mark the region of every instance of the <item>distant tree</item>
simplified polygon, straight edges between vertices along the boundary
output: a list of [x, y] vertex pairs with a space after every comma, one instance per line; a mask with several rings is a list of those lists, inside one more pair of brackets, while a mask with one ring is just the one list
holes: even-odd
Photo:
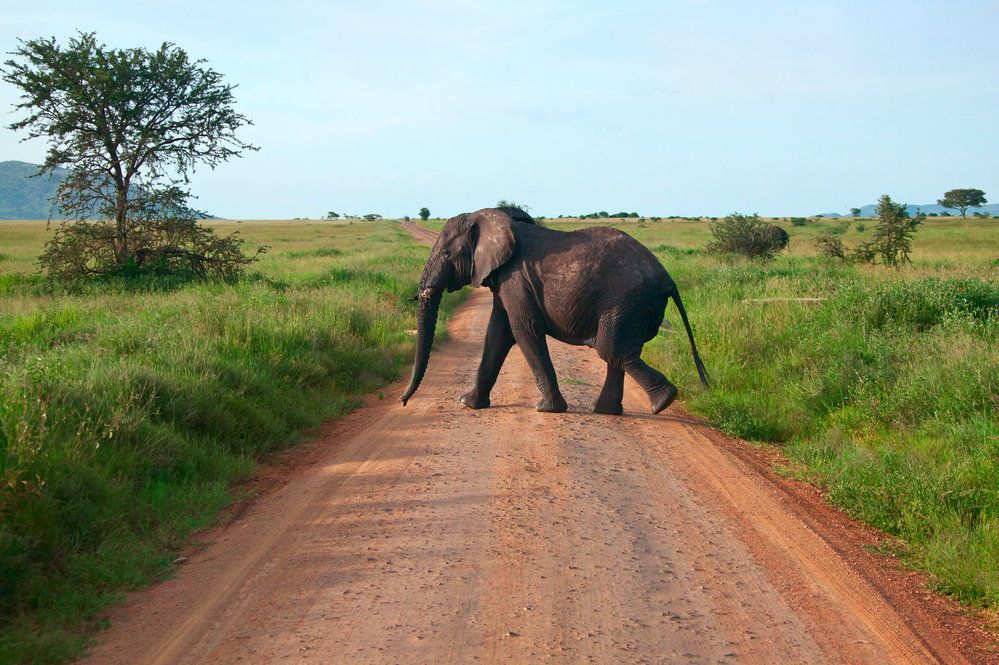
[[326, 216], [327, 221], [328, 220], [335, 220], [339, 218], [341, 216], [337, 213], [332, 211], [329, 211]]
[[862, 212], [861, 208], [853, 207], [851, 209], [850, 207], [850, 212], [853, 217], [858, 217], [860, 216]]
[[422, 207], [419, 212], [419, 217], [420, 215], [421, 220], [426, 221], [430, 216], [430, 210], [426, 207]]
[[203, 215], [189, 208], [188, 176], [198, 163], [213, 167], [256, 147], [237, 138], [236, 131], [251, 121], [234, 110], [234, 86], [225, 84], [222, 75], [204, 66], [204, 60], [191, 61], [181, 48], [166, 42], [153, 52], [142, 48], [111, 49], [98, 42], [93, 33], [80, 33], [63, 48], [53, 38], [22, 41], [1, 69], [3, 80], [21, 90], [20, 102], [14, 106], [27, 114], [8, 126], [15, 131], [25, 130], [28, 138], [46, 137], [50, 147], [39, 173], [51, 173], [60, 166], [69, 170], [57, 191], [58, 209], [78, 223], [64, 224], [47, 246], [41, 262], [50, 275], [69, 278], [87, 274], [142, 270], [161, 270], [230, 277], [255, 258], [243, 256], [236, 233], [222, 238], [195, 223]]
[[969, 207], [979, 207], [987, 203], [984, 191], [977, 189], [955, 189], [946, 192], [943, 197], [936, 202], [944, 208], [956, 209], [960, 211], [962, 218], [966, 218], [966, 212]]
[[525, 213], [529, 213], [531, 209], [530, 206], [513, 201], [504, 199], [500, 199], [495, 206], [497, 208], [507, 208], [521, 211]]
[[918, 226], [926, 219], [926, 215], [920, 212], [914, 217], [910, 217], [907, 204], [896, 203], [886, 194], [880, 197], [875, 209], [878, 219], [872, 241], [861, 245], [855, 250], [854, 255], [858, 260], [873, 263], [880, 257], [882, 264], [898, 268], [904, 263], [910, 263], [911, 240]]
[[382, 215], [373, 213], [368, 213], [362, 217], [367, 221], [374, 221], [382, 219]]

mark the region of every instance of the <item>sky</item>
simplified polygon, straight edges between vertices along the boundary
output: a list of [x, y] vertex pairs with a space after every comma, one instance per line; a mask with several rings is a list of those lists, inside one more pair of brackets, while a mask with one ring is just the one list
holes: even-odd
[[[64, 42], [78, 31], [94, 31], [107, 46], [156, 48], [164, 41], [174, 42], [236, 84], [237, 109], [255, 122], [240, 134], [261, 150], [213, 169], [199, 168], [190, 182], [198, 207], [223, 217], [265, 219], [320, 216], [328, 212], [415, 216], [422, 206], [443, 217], [509, 200], [523, 202], [537, 215], [626, 211], [649, 215], [722, 215], [732, 212], [789, 215], [840, 212], [875, 201], [883, 192], [904, 203], [931, 203], [952, 187], [977, 187], [999, 200], [999, 0], [900, 1], [817, 1], [627, 0], [605, 1], [311, 0], [93, 1], [0, 0], [0, 49], [11, 52], [19, 39], [53, 36]], [[42, 161], [46, 145], [0, 128], [0, 160]], [[16, 89], [0, 81], [0, 121], [5, 126], [15, 119]]]

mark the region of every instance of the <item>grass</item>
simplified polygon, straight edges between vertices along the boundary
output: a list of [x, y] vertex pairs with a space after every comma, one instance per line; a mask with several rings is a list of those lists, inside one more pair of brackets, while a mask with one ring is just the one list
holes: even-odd
[[[190, 533], [215, 521], [219, 510], [233, 499], [233, 485], [250, 477], [258, 460], [301, 439], [307, 429], [356, 407], [361, 397], [397, 377], [411, 358], [414, 307], [406, 299], [414, 292], [426, 252], [396, 225], [384, 223], [218, 223], [225, 230], [239, 229], [250, 243], [272, 245], [250, 278], [228, 285], [156, 280], [98, 282], [71, 288], [54, 286], [33, 275], [33, 261], [46, 235], [43, 222], [0, 223], [4, 259], [0, 263], [0, 662], [56, 663], [77, 653], [95, 627], [96, 612], [126, 591], [168, 574], [172, 555]], [[445, 300], [445, 315], [458, 302], [456, 295]]]
[[[824, 488], [830, 500], [858, 518], [904, 540], [903, 560], [928, 573], [936, 589], [978, 606], [999, 610], [999, 282], [996, 278], [999, 226], [997, 220], [929, 219], [916, 234], [911, 266], [900, 270], [825, 262], [814, 255], [813, 236], [836, 228], [849, 248], [871, 233], [874, 221], [864, 219], [865, 231], [858, 231], [854, 220], [811, 221], [802, 228], [784, 224], [792, 239], [789, 253], [768, 264], [726, 260], [700, 251], [707, 240], [707, 223], [611, 221], [652, 248], [680, 286], [713, 387], [701, 391], [675, 308], [667, 311], [675, 331], [662, 333], [646, 347], [645, 357], [678, 384], [689, 408], [729, 433], [749, 440], [778, 443], [800, 475]], [[743, 301], [762, 298], [823, 297], [821, 303]], [[583, 222], [547, 220], [552, 228], [578, 228]]]
[[[48, 234], [39, 222], [1, 222], [0, 263], [0, 662], [56, 663], [77, 653], [94, 629], [96, 612], [123, 593], [169, 573], [172, 554], [192, 531], [210, 524], [260, 459], [299, 440], [308, 428], [353, 409], [362, 394], [378, 390], [401, 372], [410, 359], [414, 310], [410, 302], [426, 252], [392, 223], [217, 222], [223, 231], [239, 230], [249, 243], [271, 245], [252, 276], [232, 285], [204, 284], [171, 280], [109, 281], [62, 289], [36, 277], [34, 260]], [[798, 474], [824, 487], [830, 499], [858, 517], [904, 539], [906, 562], [928, 572], [937, 588], [979, 606], [999, 608], [999, 373], [997, 333], [999, 224], [993, 220], [929, 219], [916, 235], [912, 266], [899, 271], [822, 262], [815, 254], [810, 238], [834, 229], [848, 246], [858, 244], [873, 228], [872, 220], [823, 220], [792, 228], [790, 251], [770, 264], [729, 261], [704, 254], [706, 221], [597, 221], [624, 229], [652, 248], [680, 285], [714, 388], [702, 392], [674, 309], [666, 313], [675, 324], [646, 347], [647, 358], [678, 383], [689, 407], [735, 436], [781, 444]], [[819, 305], [795, 302], [745, 303], [749, 298], [825, 297]], [[595, 223], [547, 219], [546, 226], [566, 230]], [[445, 300], [445, 312], [457, 304], [458, 294]]]

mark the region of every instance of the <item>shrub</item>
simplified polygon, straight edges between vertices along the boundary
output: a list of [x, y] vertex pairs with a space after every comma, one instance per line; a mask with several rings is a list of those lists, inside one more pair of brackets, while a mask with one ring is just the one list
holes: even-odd
[[845, 247], [841, 239], [832, 234], [823, 234], [816, 237], [814, 241], [820, 255], [825, 258], [837, 258], [843, 260], [847, 259]]
[[859, 222], [855, 225], [855, 229], [859, 232], [863, 232], [866, 228], [866, 226], [863, 222]]
[[884, 265], [898, 267], [905, 263], [910, 263], [911, 239], [917, 228], [926, 218], [926, 214], [920, 213], [913, 218], [909, 215], [906, 204], [895, 203], [887, 193], [880, 198], [876, 208], [878, 219], [872, 241], [861, 245], [855, 252], [855, 259], [872, 264], [879, 258]]
[[253, 256], [244, 255], [241, 250], [242, 240], [236, 232], [221, 237], [191, 217], [171, 217], [132, 225], [130, 233], [130, 257], [123, 264], [116, 252], [117, 227], [111, 220], [67, 222], [59, 228], [39, 260], [42, 269], [51, 277], [62, 280], [72, 280], [88, 276], [107, 275], [170, 274], [200, 278], [235, 279], [243, 273], [246, 265], [256, 260], [268, 248], [262, 245]]
[[791, 217], [790, 221], [793, 227], [804, 227], [807, 223], [807, 219], [802, 217]]
[[753, 259], [757, 258], [769, 260], [786, 247], [789, 241], [789, 237], [786, 231], [780, 227], [768, 223], [756, 214], [750, 216], [734, 213], [721, 220], [710, 224], [710, 233], [714, 239], [706, 245], [709, 252], [735, 254]]

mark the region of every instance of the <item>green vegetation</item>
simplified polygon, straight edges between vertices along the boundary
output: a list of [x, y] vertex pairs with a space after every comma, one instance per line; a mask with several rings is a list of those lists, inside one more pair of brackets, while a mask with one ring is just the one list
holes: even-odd
[[[35, 259], [48, 236], [44, 223], [0, 223], [5, 260], [0, 263], [0, 662], [57, 662], [76, 652], [93, 626], [94, 612], [127, 590], [169, 573], [171, 554], [193, 530], [214, 522], [220, 508], [239, 495], [233, 484], [250, 478], [257, 459], [300, 440], [307, 429], [355, 408], [361, 397], [393, 380], [410, 360], [414, 315], [408, 299], [415, 291], [426, 252], [393, 223], [238, 223], [248, 241], [274, 247], [255, 267], [257, 274], [229, 284], [184, 281], [175, 277], [109, 278], [60, 287], [35, 276]], [[451, 312], [459, 295], [445, 298], [442, 312]], [[225, 231], [235, 230], [237, 223], [212, 224]]]
[[963, 218], [965, 218], [968, 207], [981, 207], [987, 203], [985, 192], [979, 189], [971, 188], [948, 190], [941, 199], [936, 202], [943, 208], [957, 209]]
[[909, 257], [913, 237], [918, 226], [926, 219], [926, 215], [918, 212], [915, 217], [910, 217], [907, 204], [896, 203], [886, 194], [881, 196], [876, 207], [878, 218], [873, 239], [858, 246], [854, 252], [854, 257], [858, 260], [873, 264], [878, 258], [884, 265], [897, 268], [912, 261]]
[[750, 216], [733, 213], [722, 220], [710, 223], [709, 228], [712, 238], [705, 248], [711, 253], [743, 256], [752, 259], [771, 260], [788, 246], [789, 236], [782, 228], [771, 224], [756, 214]]
[[[684, 335], [664, 332], [646, 347], [646, 356], [678, 384], [688, 407], [729, 433], [752, 440], [779, 443], [797, 473], [824, 488], [830, 500], [857, 517], [903, 539], [900, 554], [908, 564], [928, 572], [936, 588], [972, 603], [999, 609], [999, 319], [999, 284], [996, 275], [999, 229], [991, 220], [925, 220], [912, 240], [911, 264], [897, 271], [878, 266], [825, 261], [816, 255], [815, 238], [839, 228], [838, 238], [855, 247], [865, 236], [833, 220], [820, 220], [793, 230], [789, 252], [768, 263], [726, 263], [701, 250], [709, 238], [703, 225], [665, 222], [642, 229], [632, 223], [615, 223], [651, 247], [679, 284], [713, 386], [709, 392], [700, 389]], [[823, 303], [751, 302], [754, 298], [822, 297]], [[580, 222], [551, 224], [558, 229], [579, 228]]]
[[[212, 522], [260, 458], [301, 439], [307, 428], [352, 409], [362, 396], [397, 376], [411, 354], [412, 296], [426, 252], [392, 223], [213, 222], [220, 231], [239, 230], [249, 243], [271, 245], [251, 276], [226, 285], [192, 282], [172, 277], [113, 278], [56, 287], [36, 275], [36, 258], [48, 236], [43, 222], [0, 222], [0, 630], [0, 661], [56, 662], [77, 651], [92, 627], [95, 612], [125, 591], [169, 573], [171, 554], [192, 531]], [[714, 387], [701, 391], [683, 334], [664, 332], [646, 347], [647, 357], [680, 386], [687, 405], [733, 435], [781, 444], [796, 473], [824, 487], [830, 499], [853, 514], [901, 538], [906, 562], [930, 573], [937, 588], [982, 606], [999, 607], [999, 418], [999, 346], [998, 228], [992, 220], [930, 219], [912, 239], [911, 264], [901, 269], [828, 261], [816, 254], [815, 238], [832, 234], [849, 248], [868, 239], [855, 225], [825, 218], [792, 229], [788, 251], [767, 264], [721, 260], [702, 249], [710, 239], [708, 225], [679, 219], [646, 223], [611, 218], [597, 223], [623, 229], [651, 247], [679, 283]], [[753, 298], [825, 297], [821, 303], [755, 302]], [[548, 220], [551, 227], [566, 230], [592, 225], [592, 221]], [[445, 298], [448, 313], [460, 295]]]
[[254, 257], [243, 256], [238, 235], [218, 236], [195, 220], [205, 217], [189, 207], [188, 177], [197, 166], [215, 167], [256, 147], [239, 139], [235, 133], [250, 121], [235, 110], [234, 85], [223, 83], [221, 74], [204, 66], [204, 61], [191, 61], [184, 50], [167, 42], [154, 52], [143, 48], [113, 49], [98, 42], [94, 33], [81, 33], [64, 47], [53, 38], [21, 41], [0, 70], [3, 79], [21, 92], [15, 109], [24, 114], [8, 126], [30, 138], [47, 138], [48, 148], [41, 171], [52, 176], [66, 168], [55, 192], [60, 212], [77, 222], [64, 225], [48, 242], [40, 264], [49, 275], [65, 280], [92, 275], [178, 274], [225, 278], [237, 277]]

